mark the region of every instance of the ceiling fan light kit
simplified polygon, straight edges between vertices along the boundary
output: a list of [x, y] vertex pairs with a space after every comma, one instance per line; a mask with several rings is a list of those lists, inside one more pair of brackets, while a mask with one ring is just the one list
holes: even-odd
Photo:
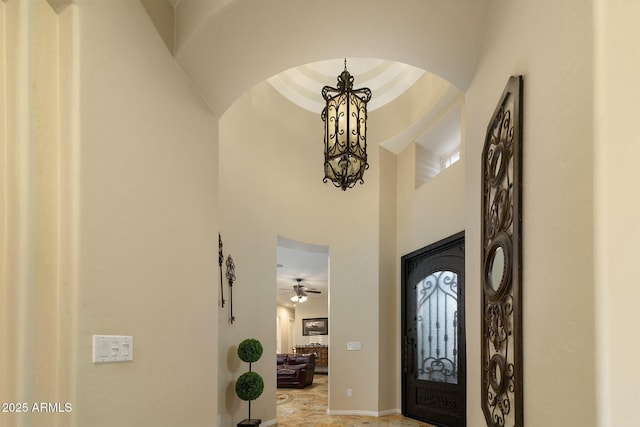
[[295, 295], [291, 297], [290, 300], [295, 303], [302, 303], [304, 302], [309, 298], [305, 295], [300, 295], [302, 296]]
[[308, 298], [307, 293], [313, 293], [320, 294], [322, 291], [307, 288], [300, 283], [304, 280], [301, 278], [295, 278], [297, 284], [293, 285], [294, 295], [289, 299], [294, 303], [301, 303], [305, 302]]

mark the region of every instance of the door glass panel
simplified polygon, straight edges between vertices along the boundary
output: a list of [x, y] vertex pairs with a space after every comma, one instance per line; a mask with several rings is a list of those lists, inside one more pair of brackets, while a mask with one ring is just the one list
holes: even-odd
[[436, 271], [419, 282], [416, 288], [417, 320], [417, 368], [416, 373], [417, 379], [454, 384], [458, 384], [458, 306], [457, 302], [458, 276], [454, 271]]

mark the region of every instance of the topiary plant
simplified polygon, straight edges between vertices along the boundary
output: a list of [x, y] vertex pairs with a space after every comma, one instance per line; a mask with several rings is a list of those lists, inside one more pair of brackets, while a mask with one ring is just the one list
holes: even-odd
[[241, 342], [238, 347], [237, 353], [240, 359], [245, 362], [250, 363], [255, 362], [259, 360], [263, 353], [263, 348], [261, 344], [257, 339], [249, 338]]
[[255, 372], [246, 372], [239, 377], [236, 383], [236, 393], [240, 399], [247, 401], [254, 400], [260, 396], [264, 389], [264, 383], [262, 377]]
[[261, 419], [251, 420], [251, 400], [255, 399], [261, 395], [264, 389], [264, 383], [262, 377], [257, 373], [251, 371], [251, 364], [259, 360], [263, 352], [263, 347], [258, 339], [250, 338], [244, 340], [238, 345], [237, 354], [242, 361], [249, 363], [249, 372], [245, 372], [237, 379], [235, 389], [236, 393], [239, 398], [248, 402], [249, 417], [237, 425], [240, 426], [259, 426]]

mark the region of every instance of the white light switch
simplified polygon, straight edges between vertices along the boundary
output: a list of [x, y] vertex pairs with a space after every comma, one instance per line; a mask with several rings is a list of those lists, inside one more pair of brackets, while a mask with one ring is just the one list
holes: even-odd
[[107, 363], [129, 361], [133, 361], [133, 336], [100, 335], [93, 335], [93, 363]]
[[347, 350], [350, 351], [357, 351], [361, 350], [361, 342], [348, 342], [347, 345]]

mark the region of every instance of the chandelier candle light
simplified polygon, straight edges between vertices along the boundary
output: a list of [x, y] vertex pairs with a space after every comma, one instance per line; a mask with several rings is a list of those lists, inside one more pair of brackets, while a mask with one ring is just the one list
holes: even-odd
[[326, 105], [322, 112], [322, 119], [324, 123], [324, 165], [325, 175], [323, 182], [331, 181], [335, 186], [345, 190], [354, 186], [356, 182], [364, 183], [363, 176], [365, 171], [370, 166], [367, 162], [366, 141], [367, 104], [372, 95], [371, 90], [367, 88], [353, 89], [354, 79], [347, 70], [346, 58], [344, 64], [344, 71], [337, 77], [337, 87], [323, 86], [322, 95], [326, 102]]

